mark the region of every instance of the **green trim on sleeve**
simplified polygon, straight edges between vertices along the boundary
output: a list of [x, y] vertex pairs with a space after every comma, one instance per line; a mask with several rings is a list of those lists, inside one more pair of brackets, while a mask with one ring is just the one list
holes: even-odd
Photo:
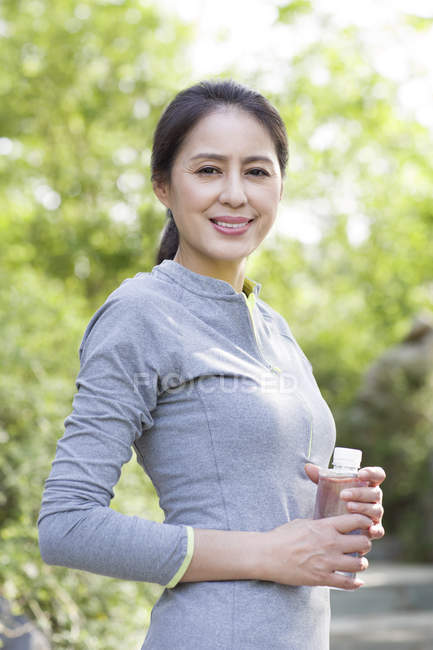
[[184, 560], [176, 573], [167, 585], [164, 586], [167, 588], [172, 588], [176, 586], [181, 579], [185, 573], [191, 561], [193, 555], [194, 547], [194, 532], [192, 526], [186, 526], [187, 532], [187, 551]]

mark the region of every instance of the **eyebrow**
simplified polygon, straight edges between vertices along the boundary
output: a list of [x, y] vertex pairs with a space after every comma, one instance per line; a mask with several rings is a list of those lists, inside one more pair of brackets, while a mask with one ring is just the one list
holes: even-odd
[[[206, 152], [204, 153], [200, 153], [192, 157], [191, 160], [202, 159], [209, 159], [225, 161], [228, 157], [224, 155], [210, 152]], [[269, 157], [262, 155], [252, 155], [254, 156], [249, 156], [242, 159], [242, 162], [245, 163], [255, 162], [257, 161], [266, 162], [273, 165], [273, 161]]]

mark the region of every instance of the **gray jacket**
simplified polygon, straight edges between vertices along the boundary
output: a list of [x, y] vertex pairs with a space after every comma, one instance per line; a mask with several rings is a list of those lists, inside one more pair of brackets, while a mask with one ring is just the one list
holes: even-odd
[[[258, 298], [261, 286], [247, 279], [240, 294], [224, 281], [198, 274], [168, 259], [148, 273], [142, 273], [121, 283], [91, 319], [80, 347], [81, 368], [77, 380], [77, 390], [45, 489], [39, 520], [39, 535], [42, 558], [47, 562], [125, 579], [158, 583], [167, 587], [152, 611], [151, 624], [143, 646], [152, 650], [325, 650], [329, 644], [329, 593], [326, 587], [292, 587], [265, 581], [248, 580], [178, 583], [193, 555], [194, 528], [254, 531], [266, 531], [295, 518], [312, 517], [316, 488], [303, 472], [307, 461], [327, 467], [335, 440], [334, 420], [317, 386], [310, 366], [283, 317]], [[108, 507], [123, 464], [129, 460], [134, 446], [138, 461], [155, 486], [165, 517], [164, 524], [122, 514]]]

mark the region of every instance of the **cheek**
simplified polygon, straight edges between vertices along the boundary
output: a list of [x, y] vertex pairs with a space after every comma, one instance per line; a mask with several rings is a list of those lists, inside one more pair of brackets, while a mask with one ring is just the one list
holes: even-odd
[[268, 214], [265, 219], [261, 219], [260, 221], [260, 225], [259, 234], [261, 238], [264, 238], [268, 233], [271, 229], [276, 219], [276, 214]]
[[178, 196], [178, 201], [182, 203], [185, 207], [189, 206], [199, 208], [205, 206], [210, 195], [213, 195], [212, 188], [207, 183], [198, 183], [192, 178], [191, 181], [184, 184], [182, 191]]
[[263, 188], [259, 191], [255, 192], [251, 197], [255, 203], [255, 204], [263, 216], [266, 216], [273, 220], [276, 216], [277, 211], [280, 200], [280, 189], [273, 186], [268, 188]]

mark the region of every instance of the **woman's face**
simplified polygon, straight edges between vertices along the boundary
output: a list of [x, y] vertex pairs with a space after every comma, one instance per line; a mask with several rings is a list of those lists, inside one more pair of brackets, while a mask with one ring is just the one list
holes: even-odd
[[169, 182], [154, 185], [155, 192], [164, 205], [172, 211], [179, 233], [182, 262], [193, 270], [212, 275], [223, 264], [239, 265], [256, 249], [266, 236], [275, 220], [282, 191], [282, 178], [274, 143], [265, 127], [253, 117], [241, 109], [231, 107], [219, 109], [203, 118], [188, 134], [175, 159]]

